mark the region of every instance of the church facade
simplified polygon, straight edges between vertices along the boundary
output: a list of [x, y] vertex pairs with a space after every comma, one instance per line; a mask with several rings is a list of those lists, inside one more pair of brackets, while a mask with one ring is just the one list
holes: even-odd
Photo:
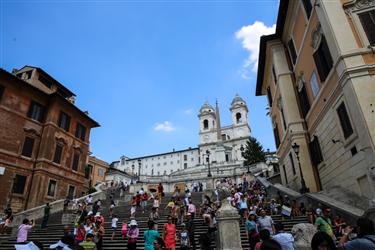
[[241, 152], [241, 146], [244, 148], [248, 139], [251, 134], [251, 130], [248, 124], [248, 110], [246, 102], [237, 94], [232, 101], [229, 109], [232, 117], [232, 124], [228, 126], [221, 126], [220, 119], [220, 113], [218, 104], [217, 102], [215, 108], [206, 101], [201, 107], [198, 114], [199, 122], [199, 135], [200, 139], [198, 147], [164, 153], [133, 158], [122, 156], [115, 166], [118, 169], [137, 176], [163, 176], [171, 174], [181, 170], [192, 169], [199, 166], [211, 164], [220, 165], [242, 163], [243, 159]]

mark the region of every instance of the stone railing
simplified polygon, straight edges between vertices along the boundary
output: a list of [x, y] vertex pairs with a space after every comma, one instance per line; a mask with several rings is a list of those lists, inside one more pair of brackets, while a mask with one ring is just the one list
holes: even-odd
[[343, 202], [334, 199], [320, 192], [316, 193], [310, 193], [302, 194], [284, 186], [278, 183], [274, 184], [270, 183], [265, 178], [259, 177], [256, 180], [263, 186], [266, 188], [268, 195], [275, 198], [279, 195], [287, 195], [292, 200], [296, 200], [299, 205], [302, 201], [304, 203], [306, 208], [316, 208], [320, 205], [322, 205], [330, 207], [333, 215], [338, 215], [344, 218], [348, 224], [355, 225], [358, 218], [364, 216], [368, 218], [375, 219], [375, 209], [371, 208], [367, 210], [365, 210], [355, 207]]
[[[12, 223], [13, 226], [17, 226], [20, 225], [25, 218], [35, 220], [43, 218], [44, 214], [44, 212], [45, 204], [40, 206], [29, 209], [18, 213], [14, 215], [14, 219]], [[50, 203], [51, 208], [50, 212], [51, 214], [61, 212], [63, 209], [64, 199], [60, 199]], [[101, 184], [94, 188], [98, 191], [90, 194], [93, 198], [93, 200], [95, 200], [99, 199], [104, 200], [106, 199], [106, 195], [104, 190], [102, 190], [102, 186], [103, 188], [105, 187]], [[87, 195], [82, 197], [78, 198], [79, 201], [83, 201], [89, 196]]]

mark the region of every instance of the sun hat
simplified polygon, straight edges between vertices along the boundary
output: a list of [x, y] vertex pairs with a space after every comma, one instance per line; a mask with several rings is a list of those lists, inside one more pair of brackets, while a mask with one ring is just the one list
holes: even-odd
[[137, 226], [137, 221], [135, 220], [131, 220], [130, 225], [131, 226]]
[[91, 212], [90, 210], [87, 215], [89, 216], [93, 214], [92, 210]]
[[97, 212], [95, 216], [96, 217], [100, 217], [100, 212]]

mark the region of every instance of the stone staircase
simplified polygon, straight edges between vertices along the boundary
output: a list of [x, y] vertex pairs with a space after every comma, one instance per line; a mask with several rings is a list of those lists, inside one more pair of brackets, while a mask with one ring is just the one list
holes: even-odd
[[[101, 209], [101, 213], [104, 215], [105, 221], [105, 230], [106, 232], [103, 238], [103, 249], [114, 250], [125, 249], [127, 245], [127, 239], [121, 239], [121, 226], [123, 221], [126, 220], [129, 224], [130, 210], [130, 203], [120, 202], [119, 206], [114, 208], [114, 213], [119, 217], [118, 229], [114, 240], [111, 240], [111, 236], [112, 232], [111, 227], [111, 220], [109, 216], [109, 209]], [[28, 241], [37, 240], [42, 243], [45, 248], [47, 249], [49, 245], [57, 242], [63, 236], [63, 226], [61, 223], [62, 211], [51, 215], [46, 229], [41, 229], [40, 226], [41, 220], [38, 220], [34, 229], [28, 234]], [[144, 249], [144, 241], [143, 234], [147, 227], [148, 216], [152, 206], [152, 202], [148, 202], [145, 213], [142, 213], [141, 209], [137, 209], [136, 218], [140, 232], [139, 239], [137, 245], [137, 249]], [[167, 217], [170, 213], [164, 209], [171, 196], [167, 196], [163, 197], [159, 212], [160, 218], [158, 222], [158, 230], [161, 236], [162, 232], [162, 225], [167, 223]], [[200, 249], [199, 244], [199, 236], [208, 231], [208, 227], [204, 223], [202, 218], [197, 218], [194, 220], [195, 228], [195, 240], [197, 249]], [[0, 236], [0, 250], [14, 249], [16, 237], [9, 234], [8, 235]], [[193, 203], [200, 204], [202, 193], [193, 193], [192, 196]], [[109, 207], [109, 201], [103, 202], [103, 207]], [[181, 225], [177, 225], [177, 232], [181, 229]], [[73, 222], [69, 226], [73, 231]], [[212, 247], [215, 247], [215, 242], [212, 242]], [[179, 242], [177, 242], [177, 249], [179, 249]], [[17, 230], [15, 227], [13, 230]]]
[[[125, 249], [127, 245], [127, 239], [121, 239], [121, 226], [124, 219], [129, 224], [130, 210], [130, 203], [120, 201], [118, 206], [114, 208], [114, 213], [119, 217], [118, 229], [114, 240], [111, 240], [111, 236], [112, 232], [111, 227], [111, 220], [109, 216], [109, 200], [107, 199], [103, 204], [101, 211], [105, 218], [105, 230], [106, 232], [103, 238], [103, 249], [107, 250], [112, 250]], [[48, 224], [48, 228], [42, 230], [40, 227], [41, 220], [38, 220], [36, 226], [29, 234], [28, 239], [29, 241], [36, 240], [40, 241], [47, 250], [49, 245], [57, 242], [62, 237], [64, 225], [61, 224], [62, 212], [51, 214]], [[148, 202], [145, 213], [144, 213], [139, 209], [137, 209], [136, 218], [140, 232], [139, 240], [137, 245], [137, 249], [144, 249], [144, 241], [143, 234], [147, 227], [148, 216], [152, 206], [152, 202]], [[284, 219], [279, 215], [275, 216], [272, 216], [274, 221], [283, 223], [286, 231], [290, 231], [293, 226], [298, 223], [307, 223], [307, 217], [299, 217], [291, 219]], [[200, 249], [199, 240], [200, 236], [208, 231], [208, 227], [200, 216], [194, 220], [195, 226], [195, 240], [197, 249]], [[167, 222], [167, 217], [170, 213], [164, 209], [171, 196], [167, 195], [162, 200], [159, 213], [160, 217], [158, 224], [159, 233], [162, 234], [162, 225]], [[0, 249], [4, 250], [13, 249], [15, 244], [16, 236], [9, 234], [0, 236]], [[244, 250], [249, 248], [249, 244], [246, 235], [245, 225], [241, 225], [240, 228], [242, 246]], [[193, 193], [192, 196], [193, 203], [197, 205], [201, 203], [202, 193]], [[211, 245], [215, 250], [215, 242], [213, 239]], [[181, 229], [180, 225], [177, 225], [177, 232]], [[69, 226], [73, 231], [73, 222]], [[177, 249], [179, 249], [179, 242], [177, 242]], [[17, 226], [12, 230], [17, 230], [18, 224]]]

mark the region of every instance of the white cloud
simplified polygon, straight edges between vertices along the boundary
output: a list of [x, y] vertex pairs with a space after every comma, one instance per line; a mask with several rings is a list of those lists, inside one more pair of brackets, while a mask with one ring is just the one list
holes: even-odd
[[259, 47], [260, 37], [263, 35], [273, 34], [275, 32], [276, 24], [275, 24], [270, 27], [266, 26], [263, 22], [259, 21], [255, 21], [252, 25], [244, 26], [239, 30], [235, 33], [236, 39], [240, 40], [244, 49], [246, 49], [249, 53], [249, 57], [245, 61], [241, 70], [240, 69], [240, 73], [243, 78], [248, 79], [249, 77], [249, 71], [257, 72], [258, 62]]
[[193, 109], [186, 109], [188, 110], [184, 110], [184, 114], [189, 115], [193, 114]]
[[156, 131], [160, 131], [169, 132], [174, 131], [176, 129], [172, 124], [172, 123], [168, 121], [164, 121], [163, 123], [156, 123], [155, 127], [154, 125], [154, 130]]

